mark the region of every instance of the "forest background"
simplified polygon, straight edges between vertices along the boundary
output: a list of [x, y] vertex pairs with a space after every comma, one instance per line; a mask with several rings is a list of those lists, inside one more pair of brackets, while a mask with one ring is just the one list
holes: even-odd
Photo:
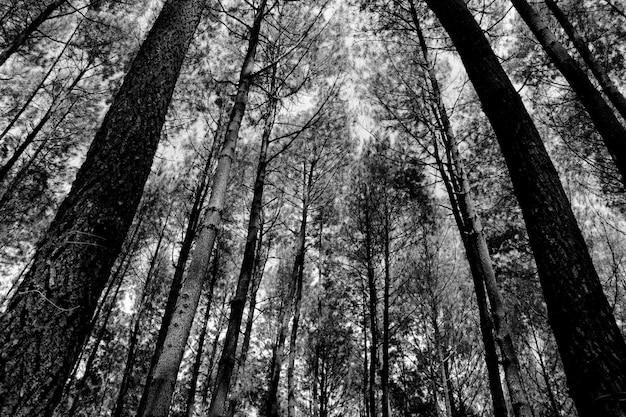
[[619, 1], [396, 0], [392, 1], [274, 0], [247, 1], [151, 0], [32, 1], [4, 0], [0, 2], [0, 289], [3, 333], [0, 343], [0, 414], [20, 416], [232, 416], [236, 415], [295, 416], [626, 416], [625, 261], [626, 101], [623, 96], [626, 3]]

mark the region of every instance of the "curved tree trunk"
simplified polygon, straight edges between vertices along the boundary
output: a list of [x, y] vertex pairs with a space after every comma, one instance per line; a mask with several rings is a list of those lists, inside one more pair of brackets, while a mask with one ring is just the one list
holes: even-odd
[[146, 408], [142, 416], [151, 417], [164, 417], [168, 415], [178, 373], [197, 307], [204, 282], [205, 271], [207, 270], [218, 229], [221, 223], [228, 180], [237, 142], [239, 130], [245, 111], [252, 79], [256, 52], [265, 5], [267, 0], [263, 0], [257, 11], [250, 34], [247, 53], [243, 63], [238, 85], [238, 89], [216, 171], [201, 234], [191, 255], [191, 261], [187, 275], [182, 285], [179, 297], [163, 345], [163, 349], [155, 367], [151, 383], [144, 392], [146, 399]]
[[451, 37], [497, 136], [513, 183], [515, 193], [521, 206], [535, 258], [551, 325], [554, 332], [564, 366], [571, 395], [581, 417], [626, 415], [626, 403], [619, 400], [626, 390], [626, 345], [613, 316], [587, 248], [555, 169], [547, 153], [535, 126], [479, 26], [462, 0], [426, 0], [428, 4]]
[[34, 256], [33, 265], [0, 321], [0, 368], [4, 369], [0, 382], [0, 395], [4, 400], [0, 408], [0, 414], [18, 417], [49, 415], [59, 401], [66, 381], [85, 339], [92, 316], [136, 211], [159, 141], [161, 129], [187, 49], [201, 15], [203, 2], [199, 0], [171, 0], [166, 3], [138, 53], [98, 132], [69, 192]]
[[568, 82], [587, 111], [597, 130], [601, 136], [622, 177], [622, 183], [626, 184], [626, 129], [617, 118], [611, 108], [590, 80], [585, 72], [569, 54], [563, 45], [558, 41], [541, 15], [525, 0], [511, 0], [511, 2], [543, 47], [546, 53]]

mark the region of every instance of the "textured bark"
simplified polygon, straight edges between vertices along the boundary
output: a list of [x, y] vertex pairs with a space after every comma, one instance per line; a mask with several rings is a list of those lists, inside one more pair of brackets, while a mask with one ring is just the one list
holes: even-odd
[[92, 316], [136, 211], [156, 150], [165, 116], [187, 48], [200, 18], [203, 2], [198, 0], [170, 1], [164, 7], [140, 49], [95, 138], [73, 185], [34, 256], [33, 265], [0, 321], [3, 333], [0, 339], [0, 395], [4, 400], [0, 408], [1, 415], [26, 416], [49, 415], [60, 399], [63, 387], [83, 344]]
[[546, 53], [568, 82], [585, 108], [609, 151], [622, 177], [622, 181], [626, 186], [626, 128], [620, 122], [611, 108], [593, 84], [585, 72], [578, 64], [554, 35], [541, 15], [525, 0], [510, 0], [522, 18], [542, 45]]
[[611, 79], [607, 72], [597, 60], [589, 48], [586, 41], [570, 21], [554, 0], [544, 0], [548, 7], [572, 42], [576, 49], [595, 77], [606, 96], [625, 121], [626, 119], [626, 99]]
[[[276, 100], [271, 98], [269, 113], [266, 120], [262, 136], [256, 175], [253, 187], [254, 191], [251, 207], [244, 253], [236, 290], [234, 298], [230, 301], [230, 313], [227, 331], [224, 341], [224, 346], [219, 362], [215, 386], [212, 394], [210, 407], [208, 413], [208, 417], [225, 417], [229, 408], [228, 397], [231, 385], [231, 379], [236, 362], [236, 353], [245, 306], [254, 270], [257, 240], [259, 233], [267, 164], [267, 151], [276, 111]], [[263, 4], [258, 12], [261, 17], [263, 13]], [[274, 90], [273, 85], [269, 91]]]
[[146, 406], [143, 416], [152, 417], [164, 417], [168, 415], [178, 372], [199, 300], [218, 229], [221, 223], [228, 180], [237, 142], [239, 130], [244, 115], [253, 73], [256, 51], [266, 0], [263, 0], [256, 14], [250, 34], [247, 53], [243, 63], [238, 85], [238, 89], [219, 160], [214, 176], [212, 189], [203, 223], [204, 227], [193, 251], [187, 276], [182, 285], [179, 297], [164, 341], [163, 348], [155, 367], [151, 383], [144, 391]]
[[137, 410], [137, 415], [142, 416], [145, 410], [147, 398], [146, 391], [151, 385], [155, 368], [163, 347], [168, 327], [171, 322], [179, 295], [186, 266], [198, 229], [199, 220], [208, 190], [210, 172], [213, 166], [213, 155], [217, 152], [223, 132], [225, 109], [224, 111], [226, 101], [222, 101], [217, 125], [210, 152], [207, 158], [199, 181], [194, 192], [194, 199], [179, 254], [174, 274], [168, 295], [156, 342], [144, 388]]
[[548, 312], [549, 321], [554, 333], [566, 374], [570, 393], [581, 417], [594, 416], [626, 416], [626, 403], [620, 400], [626, 390], [626, 345], [613, 316], [581, 233], [557, 174], [531, 118], [478, 25], [462, 0], [427, 0], [429, 7], [433, 10], [453, 41], [496, 134], [511, 177], [516, 195], [522, 210], [535, 258]]
[[0, 66], [4, 64], [12, 54], [18, 50], [32, 35], [40, 26], [43, 23], [50, 17], [53, 12], [61, 7], [67, 0], [54, 0], [32, 20], [32, 22], [25, 27], [9, 44], [5, 49], [0, 52]]

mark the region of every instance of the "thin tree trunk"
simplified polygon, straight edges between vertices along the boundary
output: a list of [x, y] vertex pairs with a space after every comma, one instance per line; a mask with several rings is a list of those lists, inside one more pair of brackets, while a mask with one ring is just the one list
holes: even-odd
[[15, 37], [5, 49], [0, 52], [0, 67], [4, 64], [12, 54], [18, 50], [32, 35], [40, 26], [44, 22], [50, 17], [52, 13], [63, 5], [67, 0], [53, 0], [44, 10], [40, 12], [26, 28]]
[[297, 352], [297, 348], [296, 344], [299, 325], [302, 296], [303, 278], [305, 251], [307, 221], [308, 203], [308, 198], [304, 197], [301, 221], [301, 223], [298, 239], [298, 247], [295, 259], [293, 271], [296, 288], [293, 311], [293, 320], [290, 339], [287, 373], [288, 401], [288, 417], [295, 417], [296, 400], [295, 397], [295, 360]]
[[[230, 304], [231, 308], [228, 327], [219, 364], [215, 387], [212, 394], [210, 407], [208, 413], [208, 417], [225, 417], [228, 411], [228, 397], [231, 385], [231, 379], [236, 361], [236, 353], [242, 320], [250, 284], [254, 270], [258, 236], [260, 228], [262, 204], [267, 164], [267, 150], [276, 112], [276, 100], [272, 98], [269, 105], [270, 106], [262, 137], [256, 176], [254, 186], [254, 192], [251, 207], [248, 228], [244, 253], [235, 295]], [[274, 77], [269, 91], [274, 91]], [[262, 14], [262, 9], [258, 12]]]
[[568, 82], [589, 114], [598, 132], [602, 137], [607, 148], [613, 159], [622, 178], [622, 182], [626, 185], [626, 128], [621, 124], [608, 104], [583, 70], [554, 35], [542, 16], [525, 0], [510, 0], [522, 18], [539, 41], [547, 54]]
[[370, 198], [369, 191], [365, 185], [364, 203], [365, 229], [365, 240], [367, 271], [369, 298], [369, 311], [371, 340], [370, 353], [369, 386], [368, 390], [370, 417], [377, 417], [376, 404], [376, 394], [375, 390], [376, 372], [378, 365], [378, 337], [377, 314], [377, 293], [373, 262], [373, 250], [372, 223], [369, 200]]
[[389, 297], [391, 276], [390, 254], [390, 218], [388, 196], [385, 187], [384, 215], [384, 279], [383, 302], [383, 333], [382, 356], [381, 381], [382, 397], [382, 417], [391, 417], [389, 393], [389, 329], [390, 325], [389, 316]]
[[453, 417], [453, 412], [450, 393], [448, 390], [448, 376], [445, 367], [445, 362], [441, 346], [442, 341], [438, 321], [438, 310], [434, 293], [430, 294], [432, 299], [431, 312], [431, 321], [433, 328], [435, 353], [438, 364], [440, 383], [444, 392], [443, 397], [445, 405], [445, 413], [446, 417]]
[[0, 415], [23, 416], [49, 415], [60, 400], [66, 380], [78, 356], [99, 298], [107, 282], [112, 266], [120, 251], [140, 200], [160, 137], [160, 132], [188, 46], [202, 13], [203, 2], [199, 0], [169, 0], [165, 4], [153, 27], [141, 47], [94, 140], [70, 192], [61, 205], [34, 257], [33, 265], [0, 321], [0, 367], [4, 370], [0, 384], [0, 395], [4, 400], [0, 408]]
[[8, 174], [15, 164], [37, 137], [40, 132], [54, 113], [57, 106], [57, 100], [63, 100], [63, 96], [69, 94], [76, 86], [91, 67], [88, 65], [82, 69], [64, 93], [60, 93], [57, 97], [55, 97], [46, 112], [41, 119], [14, 152], [7, 162], [0, 168], [0, 184], [5, 180]]
[[368, 341], [367, 332], [367, 311], [366, 292], [364, 287], [363, 290], [363, 321], [362, 325], [363, 331], [364, 356], [363, 363], [363, 403], [366, 417], [370, 417], [369, 396], [369, 373], [368, 358], [367, 339]]
[[263, 239], [264, 234], [263, 227], [263, 222], [261, 218], [261, 223], [259, 227], [259, 234], [255, 258], [255, 266], [251, 285], [250, 298], [245, 331], [238, 363], [231, 379], [237, 382], [236, 390], [230, 401], [228, 416], [233, 417], [239, 405], [242, 387], [242, 379], [238, 376], [245, 368], [250, 345], [255, 312], [256, 308], [256, 297], [263, 275], [263, 271], [268, 258], [271, 245], [271, 238], [268, 242], [267, 254], [262, 262], [261, 257], [261, 252], [264, 244]]
[[193, 252], [187, 276], [182, 285], [179, 298], [163, 345], [163, 349], [155, 367], [152, 381], [143, 394], [148, 396], [146, 402], [146, 408], [142, 417], [166, 417], [169, 411], [178, 372], [204, 282], [204, 274], [210, 261], [210, 256], [222, 217], [228, 180], [236, 146], [239, 130], [246, 106], [253, 73], [256, 50], [259, 39], [260, 29], [267, 0], [262, 0], [256, 14], [250, 34], [248, 49], [240, 75], [237, 94], [231, 114], [226, 136], [213, 181], [213, 185], [204, 222], [204, 227]]
[[619, 400], [626, 389], [626, 345], [613, 316], [587, 248], [555, 169], [537, 131], [518, 94], [503, 70], [481, 29], [462, 0], [426, 0], [452, 39], [497, 136], [523, 213], [536, 262], [551, 325], [554, 332], [566, 373], [571, 395], [577, 407], [580, 417], [603, 415], [626, 416], [626, 403]]
[[192, 370], [192, 378], [191, 380], [187, 398], [185, 415], [188, 417], [193, 417], [195, 405], [195, 400], [197, 389], [197, 385], [204, 352], [203, 347], [207, 332], [207, 327], [210, 316], [211, 307], [215, 285], [217, 281], [217, 270], [214, 268], [207, 295], [207, 303], [203, 320], [201, 326], [201, 332], [198, 341], [197, 349]]
[[[494, 404], [494, 412], [506, 414], [506, 408], [502, 409], [502, 392], [499, 374], [497, 370], [497, 354], [490, 351], [496, 347], [486, 346], [493, 342], [492, 325], [495, 330], [496, 338], [501, 350], [503, 366], [515, 417], [529, 417], [533, 414], [523, 390], [519, 362], [512, 340], [511, 333], [506, 317], [504, 303], [499, 290], [479, 216], [475, 209], [470, 187], [463, 162], [459, 154], [455, 136], [441, 96], [439, 85], [430, 60], [427, 45], [416, 17], [414, 17], [422, 51], [428, 71], [432, 92], [432, 108], [449, 160], [446, 166], [439, 160], [438, 164], [455, 214], [455, 218], [466, 252], [475, 287], [480, 314], [485, 313], [481, 310], [487, 308], [486, 299], [483, 306], [484, 285], [487, 287], [487, 294], [491, 303], [493, 319], [493, 323], [487, 314], [481, 321], [481, 328], [484, 327], [483, 338], [485, 345], [486, 359], [496, 362], [488, 365], [491, 377], [490, 384], [494, 391], [492, 397]], [[416, 16], [414, 7], [412, 15]]]
[[606, 96], [625, 121], [626, 119], [626, 99], [613, 82], [603, 67], [595, 58], [581, 34], [580, 34], [554, 0], [545, 0], [546, 4], [574, 45], [576, 49], [595, 77]]
[[145, 391], [151, 386], [155, 368], [162, 351], [168, 327], [171, 321], [179, 296], [185, 269], [198, 229], [199, 220], [208, 190], [210, 172], [213, 165], [213, 157], [220, 144], [223, 131], [223, 120], [225, 113], [224, 108], [227, 102], [223, 99], [210, 153], [206, 159], [200, 179], [194, 191], [194, 201], [189, 214], [189, 218], [180, 250], [166, 303], [148, 373], [144, 387], [144, 391], [140, 399], [137, 411], [138, 416], [143, 415], [148, 397]]
[[160, 232], [155, 250], [151, 260], [139, 301], [136, 306], [137, 310], [134, 319], [134, 325], [130, 335], [127, 355], [123, 375], [114, 409], [112, 415], [114, 417], [122, 417], [126, 396], [133, 374], [133, 370], [135, 363], [137, 343], [139, 339], [140, 329], [144, 314], [146, 297], [154, 276], [154, 272], [157, 264], [167, 225], [171, 211], [171, 206]]

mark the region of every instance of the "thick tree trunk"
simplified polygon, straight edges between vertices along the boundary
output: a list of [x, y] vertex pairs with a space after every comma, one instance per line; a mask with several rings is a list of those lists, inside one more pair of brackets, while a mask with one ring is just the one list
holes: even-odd
[[26, 26], [23, 31], [18, 34], [0, 53], [0, 66], [4, 64], [12, 54], [18, 50], [32, 35], [40, 26], [44, 22], [50, 17], [53, 12], [61, 7], [67, 0], [54, 0], [32, 20], [32, 22]]
[[537, 38], [550, 58], [568, 82], [589, 114], [598, 132], [602, 137], [622, 177], [622, 181], [626, 186], [626, 128], [620, 122], [611, 108], [590, 80], [586, 73], [577, 63], [555, 36], [541, 15], [525, 0], [510, 0], [515, 8]]
[[144, 388], [137, 410], [137, 415], [142, 416], [145, 410], [147, 398], [146, 391], [151, 385], [155, 368], [161, 353], [169, 325], [171, 321], [178, 299], [187, 262], [195, 239], [202, 210], [208, 191], [209, 178], [213, 163], [213, 157], [219, 147], [223, 131], [223, 120], [225, 113], [224, 109], [226, 101], [222, 101], [222, 105], [210, 152], [206, 159], [200, 179], [194, 191], [194, 199], [180, 250], [161, 323]]
[[146, 389], [146, 408], [142, 417], [164, 417], [168, 415], [178, 372], [202, 289], [205, 275], [215, 240], [222, 218], [228, 180], [237, 142], [239, 130], [244, 115], [253, 74], [255, 57], [266, 0], [263, 0], [257, 11], [250, 34], [247, 53], [243, 63], [238, 85], [238, 89], [218, 164], [215, 173], [207, 210], [203, 223], [204, 227], [191, 256], [191, 261], [187, 275], [182, 285], [179, 298], [164, 342], [162, 351], [155, 367], [151, 384]]
[[[211, 403], [208, 414], [209, 417], [225, 417], [229, 409], [228, 397], [231, 385], [231, 378], [236, 362], [236, 354], [243, 315], [255, 264], [255, 256], [260, 225], [267, 164], [267, 150], [271, 133], [273, 127], [277, 103], [275, 99], [271, 99], [269, 111], [262, 136], [261, 144], [252, 200], [244, 253], [236, 290], [235, 297], [230, 301], [231, 308], [228, 327], [221, 356], [219, 362], [216, 381], [211, 399]], [[259, 13], [263, 13], [262, 8]], [[273, 86], [270, 91], [274, 90]]]
[[619, 400], [626, 390], [626, 345], [613, 316], [587, 248], [555, 169], [537, 131], [518, 94], [503, 70], [481, 29], [462, 0], [427, 0], [427, 4], [434, 12], [452, 39], [497, 136], [513, 183], [515, 193], [522, 209], [535, 259], [548, 311], [549, 321], [554, 332], [566, 373], [571, 395], [581, 417], [604, 415], [609, 416], [626, 416], [626, 403]]
[[548, 7], [574, 45], [576, 49], [595, 77], [606, 96], [626, 122], [626, 99], [613, 82], [605, 70], [592, 53], [583, 37], [570, 21], [554, 0], [544, 0]]
[[0, 367], [3, 371], [0, 381], [0, 395], [4, 400], [0, 408], [0, 414], [18, 417], [49, 415], [60, 399], [65, 382], [87, 334], [92, 315], [132, 221], [155, 154], [166, 112], [190, 41], [201, 16], [203, 2], [196, 0], [170, 1], [166, 3], [138, 53], [95, 138], [73, 185], [35, 254], [33, 265], [0, 321], [3, 331], [0, 341]]

